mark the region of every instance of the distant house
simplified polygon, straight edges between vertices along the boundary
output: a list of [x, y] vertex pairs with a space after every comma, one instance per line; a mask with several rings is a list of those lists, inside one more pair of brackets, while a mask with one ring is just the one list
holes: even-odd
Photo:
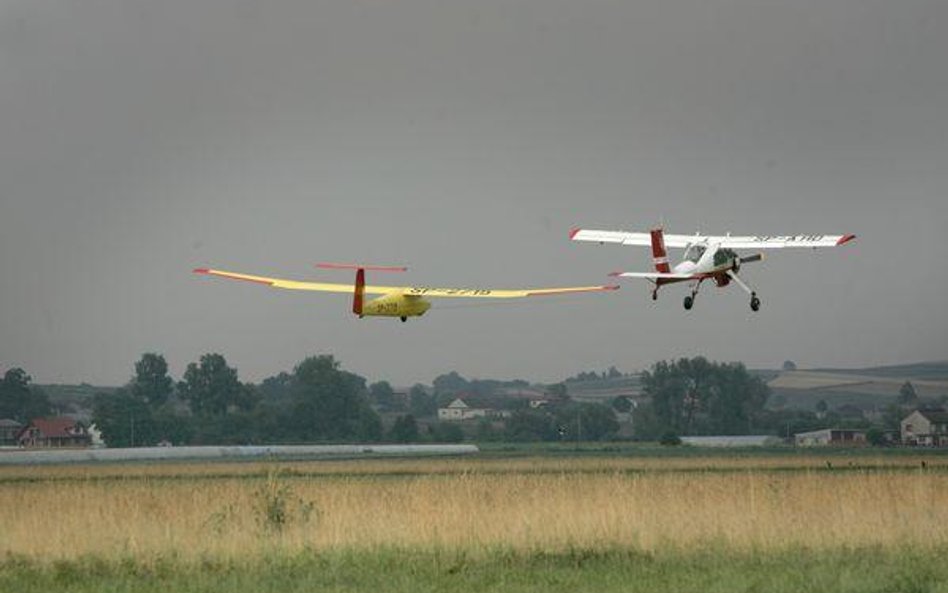
[[91, 437], [83, 424], [69, 417], [61, 416], [60, 417], [38, 418], [34, 419], [25, 427], [21, 429], [17, 439], [20, 446], [27, 447], [60, 448], [65, 447], [88, 447], [91, 443]]
[[[472, 398], [459, 398], [454, 400], [446, 407], [438, 409], [438, 419], [441, 421], [460, 421], [477, 419], [482, 418], [504, 418], [510, 415], [509, 411], [496, 408]], [[470, 404], [465, 401], [465, 399], [470, 400]]]
[[900, 425], [901, 431], [901, 441], [903, 445], [916, 446], [948, 446], [948, 411], [940, 408], [920, 409], [914, 411], [901, 421]]
[[0, 446], [17, 446], [17, 436], [24, 426], [18, 421], [4, 418], [5, 419], [0, 419]]
[[866, 433], [864, 430], [852, 429], [832, 429], [826, 429], [795, 434], [795, 442], [796, 446], [857, 446], [866, 445]]

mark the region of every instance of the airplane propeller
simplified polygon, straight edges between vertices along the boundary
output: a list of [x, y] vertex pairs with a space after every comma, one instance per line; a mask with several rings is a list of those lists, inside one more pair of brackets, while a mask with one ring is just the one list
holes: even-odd
[[761, 261], [764, 257], [762, 253], [758, 253], [749, 256], [741, 257], [739, 261], [742, 263], [747, 263]]

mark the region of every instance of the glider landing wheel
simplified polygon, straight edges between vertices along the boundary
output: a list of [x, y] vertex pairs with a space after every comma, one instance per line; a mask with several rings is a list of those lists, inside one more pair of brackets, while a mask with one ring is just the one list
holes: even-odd
[[689, 295], [684, 298], [684, 302], [683, 302], [685, 310], [691, 310], [693, 306], [694, 302], [694, 297]]
[[752, 297], [750, 302], [750, 306], [753, 312], [754, 311], [758, 311], [760, 307], [760, 300], [756, 295], [756, 293], [752, 293]]
[[401, 316], [400, 318], [403, 323], [406, 322], [407, 322], [407, 316]]

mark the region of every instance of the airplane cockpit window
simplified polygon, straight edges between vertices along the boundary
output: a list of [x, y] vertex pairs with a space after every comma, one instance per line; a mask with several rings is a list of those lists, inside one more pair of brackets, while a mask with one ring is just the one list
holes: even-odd
[[693, 263], [697, 263], [698, 261], [705, 252], [707, 248], [703, 245], [695, 244], [690, 246], [686, 249], [683, 260], [688, 261]]

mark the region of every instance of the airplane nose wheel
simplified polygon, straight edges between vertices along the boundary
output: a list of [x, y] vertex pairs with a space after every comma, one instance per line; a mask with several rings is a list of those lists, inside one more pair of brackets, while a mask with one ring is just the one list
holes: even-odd
[[401, 316], [400, 318], [403, 323], [406, 322], [407, 322], [407, 316]]
[[756, 295], [756, 293], [752, 293], [750, 304], [752, 311], [758, 311], [760, 307], [760, 299]]
[[683, 305], [686, 310], [691, 310], [693, 306], [694, 302], [694, 297], [690, 295], [685, 297], [684, 298]]

